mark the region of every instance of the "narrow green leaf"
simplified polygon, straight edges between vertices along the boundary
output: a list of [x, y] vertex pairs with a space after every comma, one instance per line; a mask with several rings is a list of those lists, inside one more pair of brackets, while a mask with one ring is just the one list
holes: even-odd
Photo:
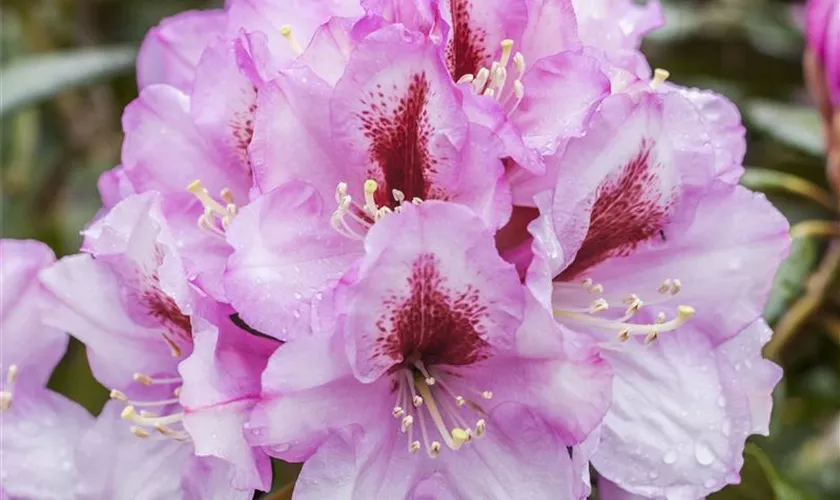
[[821, 119], [815, 109], [808, 107], [763, 100], [755, 100], [747, 103], [745, 109], [747, 118], [754, 126], [786, 144], [816, 156], [825, 156], [825, 148]]
[[50, 97], [60, 92], [128, 71], [134, 66], [136, 51], [133, 47], [119, 46], [107, 48], [86, 49], [22, 57], [0, 70], [0, 80], [2, 87], [0, 94], [0, 114], [4, 114], [12, 110]]

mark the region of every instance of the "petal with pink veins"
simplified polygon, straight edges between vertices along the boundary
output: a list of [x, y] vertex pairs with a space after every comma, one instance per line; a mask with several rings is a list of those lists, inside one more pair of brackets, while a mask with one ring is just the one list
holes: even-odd
[[195, 325], [193, 353], [178, 366], [183, 380], [180, 397], [180, 402], [186, 413], [182, 424], [194, 442], [196, 456], [213, 456], [228, 462], [235, 471], [233, 486], [268, 491], [271, 481], [271, 470], [268, 456], [257, 448], [253, 448], [246, 442], [243, 426], [260, 394], [260, 377], [269, 357], [278, 346], [277, 342], [253, 335], [235, 326], [229, 316], [234, 312], [229, 308], [215, 304], [192, 319]]

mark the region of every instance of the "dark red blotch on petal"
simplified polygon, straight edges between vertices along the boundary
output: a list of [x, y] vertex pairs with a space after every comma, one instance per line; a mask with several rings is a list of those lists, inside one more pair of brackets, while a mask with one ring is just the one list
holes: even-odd
[[404, 193], [407, 200], [415, 198], [428, 199], [432, 197], [441, 198], [431, 193], [430, 174], [436, 173], [436, 160], [430, 155], [429, 146], [431, 135], [431, 128], [429, 124], [427, 106], [430, 89], [429, 81], [424, 73], [419, 73], [412, 76], [405, 95], [397, 101], [395, 106], [389, 106], [386, 100], [386, 96], [381, 86], [377, 86], [378, 90], [369, 92], [365, 103], [369, 107], [361, 112], [361, 118], [366, 137], [371, 141], [370, 152], [372, 161], [378, 166], [379, 171], [368, 171], [370, 177], [382, 181], [375, 195], [377, 205], [394, 208], [397, 204], [392, 195], [392, 190], [397, 189]]
[[450, 12], [452, 20], [452, 37], [447, 50], [447, 63], [454, 80], [458, 80], [466, 74], [476, 74], [490, 56], [486, 48], [487, 33], [484, 29], [471, 25], [470, 10], [473, 3], [469, 0], [450, 0]]
[[440, 274], [437, 257], [433, 254], [421, 254], [413, 264], [408, 282], [411, 292], [408, 298], [391, 297], [384, 302], [390, 312], [377, 322], [380, 335], [377, 339], [376, 355], [397, 359], [402, 358], [407, 366], [419, 360], [428, 365], [448, 365], [457, 366], [468, 365], [487, 358], [490, 345], [482, 338], [484, 331], [482, 322], [490, 312], [481, 302], [479, 292], [471, 286], [462, 291], [454, 291], [446, 287], [446, 279]]
[[652, 164], [651, 147], [647, 141], [642, 141], [640, 150], [636, 157], [625, 166], [617, 178], [609, 180], [600, 187], [591, 214], [589, 231], [574, 260], [555, 280], [566, 281], [576, 278], [588, 269], [609, 258], [629, 255], [640, 243], [660, 235], [661, 229], [665, 223], [670, 204], [671, 195], [658, 192], [658, 183], [656, 178], [657, 166]]
[[143, 303], [147, 308], [150, 316], [157, 320], [175, 337], [191, 341], [192, 335], [191, 319], [182, 312], [173, 299], [157, 289], [151, 289], [142, 293], [141, 299]]

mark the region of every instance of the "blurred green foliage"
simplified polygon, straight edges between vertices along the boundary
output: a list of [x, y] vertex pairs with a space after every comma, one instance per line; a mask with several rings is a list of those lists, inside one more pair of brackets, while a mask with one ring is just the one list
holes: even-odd
[[[48, 242], [60, 257], [78, 250], [80, 230], [99, 208], [96, 180], [100, 173], [118, 163], [121, 144], [120, 117], [122, 108], [137, 94], [130, 58], [146, 30], [167, 15], [193, 8], [205, 8], [222, 3], [197, 0], [7, 0], [3, 1], [0, 52], [4, 96], [0, 145], [1, 209], [0, 232], [4, 238], [35, 238]], [[744, 181], [752, 188], [772, 193], [772, 199], [794, 224], [803, 220], [836, 218], [836, 202], [826, 193], [821, 125], [810, 105], [801, 78], [801, 11], [797, 3], [778, 0], [738, 0], [666, 1], [668, 26], [646, 41], [645, 51], [654, 67], [668, 68], [675, 83], [714, 89], [730, 97], [742, 110], [748, 130], [747, 164], [764, 169], [752, 171]], [[776, 402], [770, 438], [754, 438], [746, 450], [742, 484], [730, 487], [712, 497], [719, 500], [783, 500], [840, 498], [840, 294], [836, 266], [826, 255], [840, 243], [807, 236], [794, 241], [790, 258], [776, 278], [775, 292], [768, 305], [767, 317], [785, 336], [774, 339], [773, 354], [786, 373], [775, 395]], [[51, 380], [51, 386], [97, 412], [108, 394], [90, 375], [83, 347], [75, 341]], [[300, 469], [278, 463], [276, 485], [288, 484]], [[803, 298], [817, 287], [817, 304], [802, 304]], [[795, 175], [812, 187], [804, 191], [785, 173]], [[28, 85], [47, 78], [49, 85]]]

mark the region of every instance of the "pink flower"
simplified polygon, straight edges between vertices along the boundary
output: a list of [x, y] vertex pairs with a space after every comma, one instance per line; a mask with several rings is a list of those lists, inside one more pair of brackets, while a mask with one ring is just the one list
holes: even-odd
[[840, 107], [840, 0], [809, 0], [806, 4], [806, 13], [805, 32], [808, 45], [815, 55], [818, 62], [822, 68], [829, 97], [835, 108]]
[[174, 237], [164, 216], [164, 197], [152, 191], [127, 197], [85, 231], [85, 253], [62, 259], [59, 263], [42, 273], [41, 279], [55, 298], [54, 307], [44, 315], [47, 323], [65, 328], [87, 345], [90, 363], [97, 379], [112, 390], [112, 398], [124, 402], [125, 433], [133, 432], [139, 439], [154, 435], [174, 441], [189, 450], [183, 456], [213, 456], [224, 460], [233, 480], [232, 486], [240, 490], [268, 489], [270, 470], [267, 457], [246, 444], [241, 427], [260, 390], [258, 376], [276, 344], [251, 336], [233, 324], [230, 311], [204, 296], [188, 282]]
[[[550, 303], [559, 322], [601, 341], [603, 353], [615, 371], [613, 404], [600, 432], [600, 443], [592, 461], [600, 474], [627, 491], [649, 497], [670, 496], [702, 497], [738, 479], [744, 440], [750, 433], [767, 433], [771, 391], [780, 377], [777, 366], [760, 359], [760, 350], [770, 333], [759, 319], [770, 285], [769, 279], [788, 250], [787, 221], [762, 197], [733, 184], [740, 172], [732, 149], [721, 155], [708, 146], [737, 138], [738, 132], [715, 127], [730, 121], [689, 92], [668, 92], [613, 96], [604, 101], [588, 135], [571, 142], [561, 158], [560, 180], [553, 193], [537, 195], [541, 216], [529, 225], [534, 239], [534, 259], [528, 271], [528, 284], [542, 301]], [[683, 130], [709, 124], [705, 135], [684, 134]]]
[[68, 337], [63, 331], [42, 324], [40, 319], [49, 305], [48, 296], [38, 284], [37, 275], [55, 260], [53, 252], [41, 242], [0, 239], [0, 376], [0, 456], [0, 472], [3, 494], [18, 498], [62, 499], [78, 479], [73, 453], [81, 435], [92, 422], [92, 417], [81, 406], [45, 388], [48, 378], [66, 350]]
[[[249, 422], [249, 441], [286, 460], [307, 461], [295, 491], [298, 498], [400, 498], [412, 494], [506, 499], [515, 492], [531, 491], [533, 497], [554, 496], [576, 499], [583, 488], [579, 461], [574, 463], [566, 447], [578, 445], [599, 422], [609, 401], [610, 372], [587, 340], [555, 324], [547, 310], [531, 299], [512, 266], [504, 262], [494, 250], [492, 234], [477, 215], [461, 205], [431, 201], [419, 205], [405, 204], [398, 213], [385, 215], [368, 230], [357, 262], [329, 293], [334, 315], [330, 328], [290, 341], [274, 353], [263, 375], [263, 395]], [[304, 224], [314, 224], [316, 219], [291, 210], [288, 215]]]

